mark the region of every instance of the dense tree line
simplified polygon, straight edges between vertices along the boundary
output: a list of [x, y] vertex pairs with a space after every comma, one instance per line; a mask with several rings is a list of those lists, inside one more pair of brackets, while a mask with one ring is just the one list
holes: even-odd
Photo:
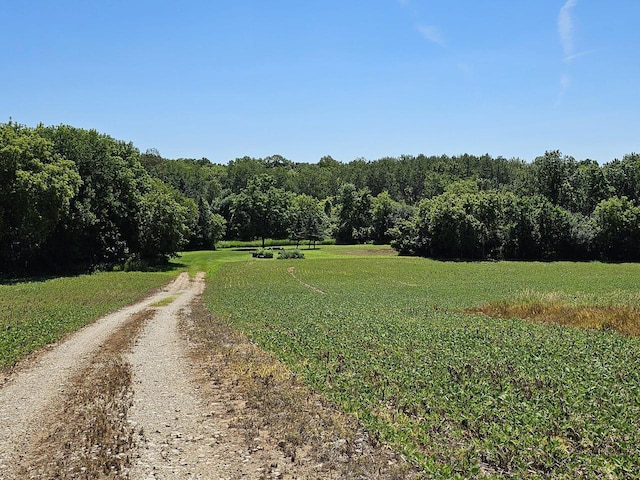
[[190, 239], [207, 236], [198, 230], [200, 217], [197, 203], [174, 188], [151, 176], [141, 164], [139, 151], [130, 143], [122, 142], [92, 130], [86, 130], [65, 126], [28, 128], [11, 122], [0, 126], [0, 270], [38, 271], [85, 270], [158, 261], [169, 257], [184, 247]]
[[391, 243], [400, 253], [441, 258], [496, 259], [581, 259], [640, 260], [640, 155], [630, 154], [602, 165], [592, 160], [580, 161], [552, 150], [530, 162], [486, 155], [388, 157], [372, 161], [357, 159], [345, 164], [326, 155], [315, 164], [296, 163], [279, 155], [262, 158], [240, 157], [224, 165], [213, 164], [205, 158], [168, 160], [153, 149], [141, 154], [133, 145], [96, 132], [67, 126], [27, 128], [10, 122], [0, 126], [0, 269], [36, 266], [53, 269], [69, 266], [86, 269], [167, 258], [183, 249], [213, 249], [217, 240], [285, 239], [314, 243], [330, 237], [341, 243], [364, 242]]
[[[529, 163], [520, 160], [467, 155], [453, 156], [406, 156], [368, 161], [360, 158], [346, 164], [324, 156], [317, 164], [295, 163], [278, 155], [260, 159], [245, 157], [233, 160], [226, 166], [212, 164], [205, 160], [149, 160], [149, 170], [188, 195], [194, 186], [208, 184], [205, 190], [219, 192], [210, 202], [213, 210], [227, 221], [226, 239], [284, 238], [317, 240], [329, 236], [342, 243], [365, 242], [391, 243], [400, 253], [441, 258], [496, 259], [583, 259], [640, 260], [639, 224], [640, 216], [640, 155], [631, 154], [602, 165], [592, 160], [578, 161], [557, 151], [549, 151]], [[306, 210], [307, 220], [300, 219], [300, 202], [315, 205]], [[201, 168], [200, 178], [194, 178], [194, 164]]]

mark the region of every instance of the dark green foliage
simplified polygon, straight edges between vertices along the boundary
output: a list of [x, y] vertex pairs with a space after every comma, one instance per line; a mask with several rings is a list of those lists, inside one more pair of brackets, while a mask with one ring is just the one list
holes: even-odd
[[363, 243], [373, 238], [373, 217], [372, 213], [373, 201], [370, 191], [366, 187], [358, 191], [353, 183], [345, 183], [340, 189], [337, 199], [339, 206], [337, 216], [337, 227], [334, 233], [337, 242], [342, 243]]
[[553, 204], [544, 197], [520, 197], [510, 193], [486, 192], [456, 194], [448, 192], [432, 199], [423, 200], [412, 220], [398, 224], [392, 231], [394, 236], [392, 244], [400, 253], [445, 258], [474, 259], [572, 259], [585, 258], [589, 256], [590, 231], [587, 219]]
[[208, 202], [202, 197], [200, 197], [197, 204], [198, 216], [198, 220], [188, 245], [189, 249], [196, 250], [204, 250], [215, 249], [216, 243], [222, 239], [226, 230], [226, 220], [220, 215], [213, 212]]
[[188, 238], [195, 226], [197, 219], [197, 208], [193, 200], [182, 197], [179, 193], [157, 179], [152, 179], [151, 184], [151, 189], [141, 200], [137, 217], [137, 222], [139, 233], [139, 253], [142, 258], [151, 258], [159, 256], [174, 256], [186, 243]]
[[319, 201], [312, 197], [303, 194], [294, 198], [290, 209], [288, 222], [289, 226], [288, 230], [290, 239], [297, 241], [296, 246], [299, 246], [300, 241], [307, 240], [311, 243], [321, 242], [324, 238], [327, 221]]
[[228, 209], [230, 214], [229, 229], [239, 238], [245, 240], [261, 238], [263, 248], [266, 238], [287, 238], [287, 215], [291, 202], [291, 194], [282, 189], [275, 186], [275, 179], [267, 174], [262, 174], [249, 180], [247, 186], [239, 194], [230, 196]]
[[160, 179], [186, 196], [195, 200], [203, 198], [210, 204], [221, 195], [222, 190], [221, 179], [225, 169], [219, 165], [214, 165], [204, 158], [199, 160], [190, 159], [164, 160], [157, 151], [149, 150], [141, 156], [141, 162], [150, 175]]
[[72, 200], [70, 214], [49, 241], [44, 257], [50, 259], [54, 268], [73, 263], [89, 267], [96, 265], [109, 265], [123, 261], [137, 242], [137, 235], [135, 219], [139, 199], [145, 186], [144, 171], [138, 161], [138, 153], [132, 145], [117, 141], [94, 130], [83, 130], [67, 126], [47, 127], [43, 133], [53, 142], [57, 153], [75, 164], [82, 179], [82, 184], [77, 196]]
[[[520, 160], [468, 155], [450, 156], [415, 156], [387, 157], [372, 161], [360, 158], [344, 164], [326, 155], [317, 164], [295, 163], [277, 154], [263, 159], [246, 157], [231, 161], [227, 167], [192, 161], [194, 167], [215, 170], [223, 191], [211, 203], [213, 211], [221, 215], [229, 223], [225, 236], [226, 240], [287, 237], [297, 242], [321, 240], [328, 232], [339, 243], [393, 243], [402, 254], [434, 255], [443, 258], [585, 259], [596, 258], [619, 259], [630, 258], [630, 238], [614, 240], [615, 231], [605, 228], [602, 217], [594, 218], [596, 206], [609, 198], [625, 196], [632, 201], [640, 201], [640, 156], [632, 154], [602, 166], [591, 160], [578, 161], [553, 149], [528, 164]], [[289, 208], [284, 208], [276, 201], [274, 206], [256, 194], [255, 182], [268, 177], [270, 184], [266, 189], [259, 187], [263, 195], [272, 187], [278, 193], [290, 193]], [[312, 199], [324, 206], [324, 217], [304, 213], [294, 199], [302, 196]], [[180, 169], [184, 178], [173, 182], [177, 185], [188, 185], [194, 174], [176, 166], [159, 168], [155, 170]], [[420, 206], [422, 218], [413, 216]], [[201, 243], [192, 239], [191, 248]], [[157, 162], [151, 154], [149, 162]], [[276, 215], [265, 214], [272, 209]]]
[[78, 193], [82, 181], [74, 163], [55, 152], [53, 143], [42, 136], [42, 129], [31, 130], [11, 123], [0, 126], [0, 268], [9, 268], [15, 265], [28, 263], [69, 213], [72, 200]]
[[604, 258], [610, 260], [640, 260], [640, 207], [624, 196], [610, 198], [599, 203], [595, 209], [593, 216], [593, 221], [596, 245]]
[[197, 219], [195, 204], [161, 182], [153, 181], [141, 164], [139, 151], [130, 143], [122, 142], [92, 130], [84, 130], [68, 126], [27, 128], [12, 124], [0, 125], [0, 154], [3, 186], [0, 195], [0, 223], [3, 227], [0, 236], [0, 267], [4, 270], [23, 270], [27, 273], [37, 271], [88, 270], [123, 264], [128, 258], [163, 259], [176, 253], [184, 244]]
[[[317, 164], [296, 163], [277, 154], [264, 158], [243, 157], [218, 166], [205, 159], [166, 160], [154, 149], [141, 155], [133, 145], [96, 132], [65, 126], [30, 129], [10, 123], [2, 127], [0, 142], [0, 248], [2, 268], [75, 268], [79, 269], [108, 268], [131, 258], [166, 258], [181, 249], [213, 249], [218, 241], [285, 239], [313, 244], [331, 236], [339, 243], [390, 243], [402, 254], [436, 256], [440, 258], [589, 259], [629, 260], [639, 258], [633, 220], [640, 197], [640, 156], [632, 153], [602, 166], [591, 160], [578, 161], [553, 149], [528, 164], [520, 160], [484, 155], [386, 157], [373, 161], [360, 158], [345, 164], [325, 155]], [[626, 213], [615, 213], [615, 198], [626, 198], [629, 203], [616, 208]], [[161, 188], [152, 178], [160, 179], [170, 189]]]
[[392, 238], [391, 231], [400, 220], [409, 218], [413, 212], [413, 208], [395, 201], [385, 190], [373, 198], [373, 205], [371, 213], [372, 217], [372, 238], [375, 243], [382, 244], [388, 244]]
[[602, 167], [602, 171], [606, 182], [610, 188], [613, 194], [620, 197], [625, 196], [629, 199], [640, 203], [640, 155], [633, 153], [624, 156], [622, 160], [616, 159]]

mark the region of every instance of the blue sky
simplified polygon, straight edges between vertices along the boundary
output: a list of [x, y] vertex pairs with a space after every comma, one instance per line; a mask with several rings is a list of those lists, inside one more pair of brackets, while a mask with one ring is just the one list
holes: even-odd
[[157, 148], [164, 157], [206, 157], [219, 164], [246, 155], [257, 157], [279, 154], [297, 162], [316, 162], [326, 154], [345, 163], [361, 156], [369, 160], [404, 154], [484, 154], [529, 160], [555, 148], [580, 160], [590, 158], [603, 163], [640, 150], [640, 1], [636, 0], [432, 0], [186, 0], [181, 2], [157, 0], [33, 0], [21, 2], [5, 1], [0, 11], [2, 74], [0, 78], [0, 122], [12, 120], [29, 126], [67, 124], [99, 131], [133, 143], [142, 150]]

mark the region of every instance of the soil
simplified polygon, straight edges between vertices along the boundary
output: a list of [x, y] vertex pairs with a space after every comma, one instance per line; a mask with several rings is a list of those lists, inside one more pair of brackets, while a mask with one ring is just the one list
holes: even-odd
[[400, 456], [370, 438], [354, 418], [347, 416], [300, 383], [282, 364], [207, 312], [201, 301], [205, 275], [199, 274], [192, 280], [185, 272], [165, 288], [134, 304], [104, 317], [19, 365], [11, 372], [0, 389], [0, 479], [76, 479], [117, 478], [137, 480], [166, 479], [214, 479], [419, 478], [418, 472]]

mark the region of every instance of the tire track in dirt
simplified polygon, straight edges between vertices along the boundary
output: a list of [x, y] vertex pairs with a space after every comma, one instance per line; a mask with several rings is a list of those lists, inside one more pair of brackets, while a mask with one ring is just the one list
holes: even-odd
[[179, 329], [179, 319], [188, 317], [192, 303], [204, 290], [204, 275], [198, 274], [192, 286], [167, 306], [162, 308], [146, 326], [128, 358], [133, 370], [133, 404], [129, 411], [129, 421], [144, 434], [137, 461], [129, 473], [132, 480], [171, 479], [217, 479], [263, 478], [263, 458], [258, 461], [249, 454], [244, 438], [229, 428], [234, 419], [233, 408], [222, 398], [203, 397], [200, 393], [201, 388], [193, 374], [196, 369], [189, 357], [190, 344]]
[[310, 284], [306, 283], [297, 277], [295, 273], [295, 267], [291, 266], [289, 266], [287, 271], [292, 277], [304, 286], [309, 289], [316, 292], [324, 295], [326, 292]]

